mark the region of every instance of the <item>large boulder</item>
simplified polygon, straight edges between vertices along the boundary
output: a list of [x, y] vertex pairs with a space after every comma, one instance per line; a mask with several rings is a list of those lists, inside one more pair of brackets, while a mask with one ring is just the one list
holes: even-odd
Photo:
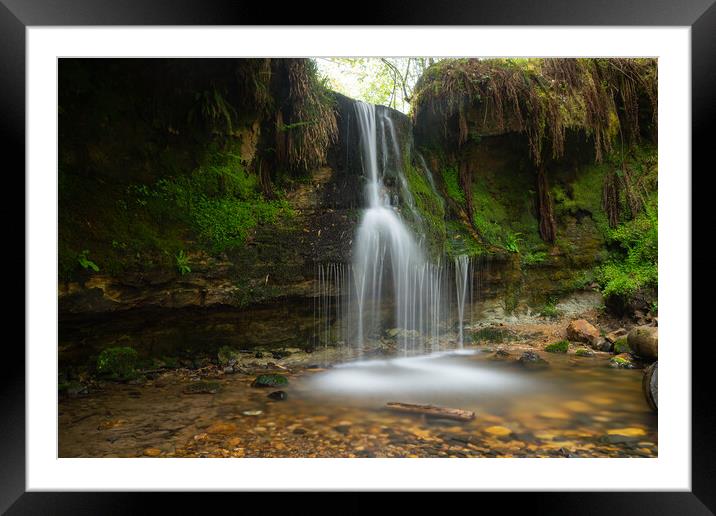
[[658, 328], [651, 326], [637, 326], [630, 331], [627, 337], [627, 342], [633, 353], [645, 359], [654, 360], [658, 360]]
[[658, 379], [657, 375], [658, 371], [658, 362], [654, 362], [644, 370], [642, 385], [643, 392], [647, 402], [652, 409], [656, 411], [658, 408]]
[[601, 336], [599, 330], [589, 322], [583, 319], [578, 319], [570, 322], [566, 330], [569, 341], [581, 342], [586, 343], [593, 348], [602, 351], [609, 351], [611, 348], [611, 343], [602, 337]]

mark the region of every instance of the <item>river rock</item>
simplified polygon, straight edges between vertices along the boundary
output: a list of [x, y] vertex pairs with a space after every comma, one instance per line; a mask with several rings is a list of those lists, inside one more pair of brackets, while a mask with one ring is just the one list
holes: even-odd
[[288, 380], [285, 376], [278, 374], [262, 374], [257, 377], [251, 384], [252, 387], [272, 387], [284, 385], [288, 384]]
[[658, 362], [654, 362], [645, 369], [644, 371], [642, 383], [642, 389], [647, 402], [654, 412], [658, 410], [658, 381], [657, 374]]
[[595, 354], [592, 350], [586, 347], [581, 347], [583, 348], [578, 348], [575, 352], [576, 357], [577, 356], [584, 357], [593, 357]]
[[651, 326], [639, 326], [632, 329], [628, 334], [627, 341], [630, 348], [634, 353], [640, 357], [650, 360], [658, 360], [658, 328]]
[[548, 366], [548, 362], [540, 357], [536, 352], [532, 351], [525, 351], [518, 360], [518, 363], [524, 367], [531, 369], [538, 369], [543, 368]]
[[635, 368], [631, 355], [627, 353], [622, 353], [611, 358], [609, 362], [610, 367], [621, 369], [631, 369]]
[[616, 343], [619, 338], [627, 336], [627, 330], [623, 328], [619, 328], [619, 329], [613, 331], [606, 334], [606, 336], [605, 336], [608, 341], [612, 343]]
[[578, 319], [570, 322], [566, 330], [568, 339], [571, 341], [582, 342], [589, 344], [593, 348], [598, 349], [603, 346], [602, 340], [607, 340], [602, 338], [598, 329], [587, 321], [583, 319]]
[[491, 358], [499, 360], [511, 359], [511, 354], [507, 351], [505, 349], [499, 348], [494, 354]]
[[221, 390], [221, 384], [217, 382], [209, 381], [197, 381], [189, 384], [183, 391], [186, 394], [215, 394]]
[[284, 391], [280, 390], [278, 391], [274, 391], [270, 393], [267, 397], [273, 400], [279, 401], [283, 401], [287, 399], [287, 393]]

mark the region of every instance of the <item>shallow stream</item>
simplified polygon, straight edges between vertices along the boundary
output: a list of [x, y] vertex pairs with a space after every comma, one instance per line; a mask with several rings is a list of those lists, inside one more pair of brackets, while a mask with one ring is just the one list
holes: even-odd
[[[301, 369], [288, 374], [289, 384], [279, 388], [255, 388], [250, 385], [256, 375], [204, 373], [222, 385], [216, 394], [186, 394], [184, 390], [196, 380], [197, 372], [170, 372], [141, 385], [107, 384], [102, 391], [86, 396], [59, 401], [59, 457], [167, 456], [204, 457], [652, 457], [657, 456], [657, 417], [647, 406], [641, 393], [641, 370], [616, 370], [608, 367], [608, 354], [594, 357], [541, 353], [551, 364], [543, 370], [527, 370], [513, 360], [497, 360], [491, 349], [474, 349], [461, 352], [340, 364], [328, 369]], [[394, 412], [384, 405], [389, 401], [435, 405], [475, 411], [475, 419], [465, 422]], [[269, 398], [268, 393], [282, 389], [288, 398], [279, 402]], [[510, 349], [510, 353], [517, 357], [521, 351]]]

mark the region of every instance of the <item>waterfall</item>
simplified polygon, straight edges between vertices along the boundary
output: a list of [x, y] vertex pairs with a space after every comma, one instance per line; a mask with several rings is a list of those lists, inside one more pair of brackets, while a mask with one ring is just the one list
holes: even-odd
[[[466, 307], [471, 307], [473, 299], [473, 261], [466, 255], [456, 257], [453, 263], [443, 258], [429, 259], [424, 250], [422, 239], [418, 240], [402, 218], [401, 207], [421, 231], [423, 224], [403, 169], [404, 163], [410, 163], [411, 140], [402, 149], [393, 122], [387, 109], [356, 101], [355, 110], [362, 170], [366, 180], [364, 192], [365, 205], [353, 242], [351, 264], [318, 263], [316, 267], [316, 290], [314, 297], [316, 341], [323, 344], [343, 342], [360, 353], [371, 343], [379, 342], [383, 338], [395, 339], [400, 350], [407, 354], [442, 350], [448, 347], [447, 331], [457, 318], [457, 346], [462, 348], [465, 341]], [[432, 175], [421, 155], [415, 151], [415, 165], [426, 177], [432, 189], [438, 195]]]
[[[363, 171], [367, 179], [366, 190], [367, 205], [358, 228], [353, 249], [353, 268], [358, 317], [356, 337], [356, 345], [362, 349], [367, 338], [377, 336], [392, 325], [398, 330], [396, 336], [401, 349], [405, 351], [422, 351], [425, 337], [431, 338], [431, 345], [439, 346], [441, 317], [445, 316], [443, 284], [444, 271], [439, 261], [435, 264], [428, 262], [423, 252], [391, 203], [391, 198], [383, 180], [388, 157], [392, 149], [398, 164], [395, 169], [404, 192], [403, 197], [409, 208], [414, 210], [413, 201], [400, 165], [400, 153], [392, 122], [388, 116], [381, 116], [379, 134], [375, 106], [358, 101], [355, 106], [359, 131]], [[378, 149], [380, 141], [383, 167], [379, 168]], [[392, 302], [393, 308], [392, 320], [385, 310]], [[393, 145], [393, 149], [388, 148], [388, 138]]]
[[463, 335], [464, 331], [464, 314], [465, 302], [468, 291], [468, 279], [470, 271], [470, 261], [468, 255], [460, 255], [455, 258], [455, 270], [456, 296], [458, 316], [458, 345], [461, 349], [464, 343], [464, 339]]

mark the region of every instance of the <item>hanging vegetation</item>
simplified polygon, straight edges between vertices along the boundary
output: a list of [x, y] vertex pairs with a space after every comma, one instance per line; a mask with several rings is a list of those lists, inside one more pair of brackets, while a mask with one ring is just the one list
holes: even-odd
[[293, 170], [304, 171], [313, 169], [325, 163], [327, 150], [336, 140], [338, 130], [337, 125], [334, 99], [325, 85], [319, 79], [314, 61], [307, 59], [288, 59], [283, 61], [288, 79], [288, 93], [284, 110], [276, 112], [276, 146], [278, 159]]
[[[595, 162], [601, 162], [619, 142], [621, 151], [639, 141], [645, 122], [655, 124], [657, 111], [656, 60], [619, 58], [599, 59], [554, 59], [458, 59], [441, 61], [429, 68], [415, 86], [412, 116], [418, 126], [439, 122], [442, 128], [439, 144], [449, 144], [456, 152], [472, 140], [488, 135], [516, 132], [526, 135], [528, 152], [537, 174], [537, 200], [540, 219], [540, 234], [545, 241], [554, 242], [555, 224], [547, 174], [544, 164], [546, 158], [559, 159], [563, 154], [567, 129], [583, 132], [593, 141]], [[604, 204], [613, 225], [618, 218], [617, 208], [610, 198], [618, 195], [613, 177], [604, 188]], [[637, 196], [628, 192], [630, 210], [635, 213], [640, 203]], [[467, 213], [475, 211], [467, 202]]]
[[640, 108], [644, 103], [651, 121], [656, 121], [656, 60], [619, 58], [605, 59], [556, 59], [467, 59], [443, 60], [429, 68], [416, 85], [413, 103], [413, 117], [419, 125], [421, 117], [436, 116], [441, 119], [445, 137], [456, 133], [458, 146], [465, 144], [470, 134], [494, 134], [514, 131], [526, 133], [531, 157], [536, 165], [543, 161], [545, 142], [550, 146], [554, 158], [560, 157], [564, 150], [565, 128], [581, 129], [593, 138], [597, 162], [611, 150], [615, 137], [621, 134], [628, 143], [638, 140], [640, 132]]

